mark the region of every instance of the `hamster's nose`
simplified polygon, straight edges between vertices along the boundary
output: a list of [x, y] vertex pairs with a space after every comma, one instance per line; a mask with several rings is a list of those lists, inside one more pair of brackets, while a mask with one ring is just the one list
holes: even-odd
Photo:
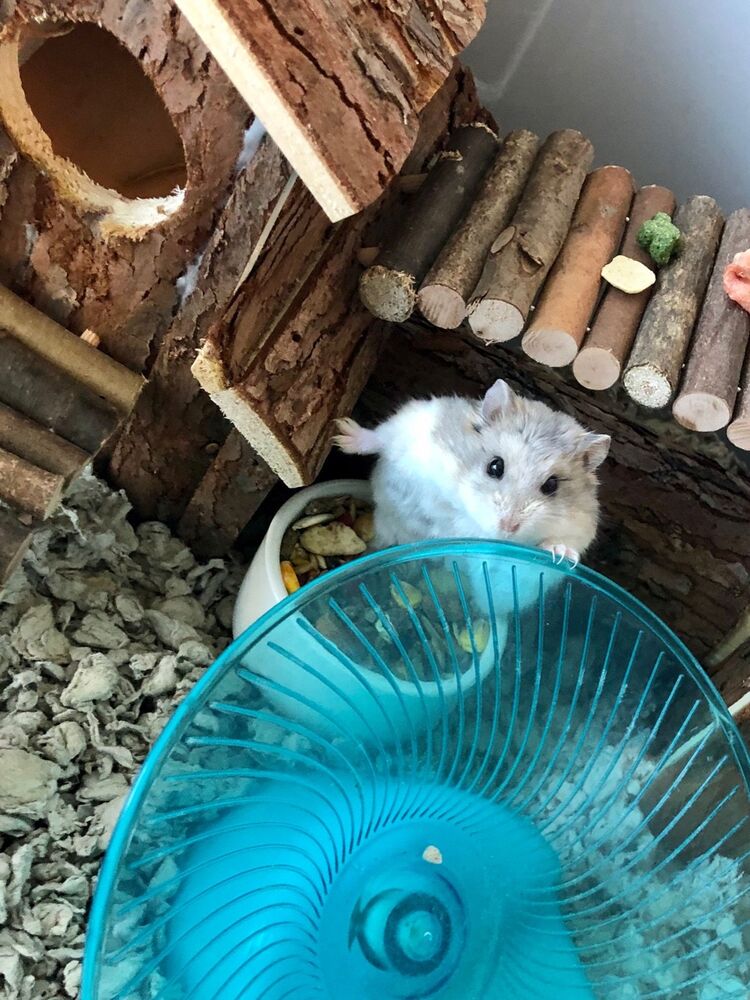
[[505, 516], [500, 519], [500, 526], [503, 531], [509, 534], [514, 534], [520, 529], [520, 522], [512, 516]]

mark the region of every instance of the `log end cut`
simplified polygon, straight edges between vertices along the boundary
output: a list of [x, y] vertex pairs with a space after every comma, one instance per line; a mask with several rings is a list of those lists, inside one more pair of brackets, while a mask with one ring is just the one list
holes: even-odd
[[569, 364], [575, 359], [578, 349], [578, 342], [568, 331], [560, 329], [531, 327], [523, 337], [522, 345], [524, 352], [535, 361], [550, 367], [563, 367]]
[[469, 315], [469, 323], [474, 334], [485, 342], [504, 342], [514, 339], [523, 329], [525, 318], [522, 312], [510, 302], [488, 298], [478, 300]]
[[743, 417], [734, 420], [727, 428], [727, 437], [734, 446], [742, 450], [750, 451], [750, 417]]
[[667, 405], [670, 401], [673, 390], [669, 380], [665, 373], [651, 363], [644, 363], [629, 368], [624, 375], [623, 384], [626, 391], [633, 401], [647, 408], [658, 409]]
[[583, 348], [574, 360], [572, 367], [574, 376], [580, 385], [592, 390], [605, 390], [616, 384], [621, 374], [621, 365], [616, 356], [607, 348], [592, 346]]
[[672, 412], [675, 419], [680, 425], [690, 430], [700, 432], [710, 432], [717, 431], [727, 426], [731, 418], [731, 411], [726, 401], [713, 393], [693, 391], [681, 394], [675, 401]]
[[445, 284], [432, 284], [424, 286], [417, 295], [417, 304], [420, 312], [430, 323], [442, 329], [457, 329], [463, 321], [466, 315], [466, 302], [460, 294]]
[[412, 275], [380, 265], [375, 265], [364, 272], [360, 278], [359, 287], [360, 299], [371, 314], [381, 319], [392, 322], [405, 322], [412, 315], [416, 302], [415, 280]]

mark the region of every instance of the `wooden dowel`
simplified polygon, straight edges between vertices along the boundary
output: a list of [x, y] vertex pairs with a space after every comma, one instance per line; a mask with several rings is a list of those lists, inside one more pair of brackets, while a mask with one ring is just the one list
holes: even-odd
[[575, 130], [563, 130], [549, 135], [539, 154], [519, 206], [504, 239], [498, 239], [485, 265], [482, 276], [469, 306], [469, 324], [479, 337], [490, 342], [510, 340], [521, 332], [531, 306], [564, 242], [580, 192], [593, 158], [593, 147], [589, 140]]
[[517, 130], [506, 136], [502, 147], [481, 183], [476, 197], [464, 220], [445, 245], [424, 281], [417, 296], [417, 306], [424, 317], [434, 325], [446, 329], [455, 329], [462, 323], [466, 315], [468, 301], [478, 282], [488, 253], [497, 236], [506, 228], [516, 208], [531, 170], [540, 145], [540, 138], [528, 130]]
[[726, 295], [723, 286], [724, 271], [736, 254], [750, 246], [750, 209], [741, 209], [731, 214], [727, 221], [693, 341], [679, 394], [673, 405], [673, 414], [678, 423], [689, 429], [702, 432], [716, 431], [726, 426], [732, 417], [743, 362], [750, 333], [750, 314]]
[[89, 389], [74, 381], [23, 343], [0, 328], [0, 402], [31, 419], [90, 454], [95, 454], [117, 425], [118, 415], [114, 408]]
[[0, 585], [4, 584], [20, 563], [29, 545], [33, 530], [27, 525], [22, 524], [14, 512], [5, 507], [0, 507]]
[[[573, 373], [578, 382], [586, 388], [600, 390], [609, 388], [618, 381], [653, 289], [649, 288], [638, 294], [628, 294], [608, 285], [605, 290], [590, 331], [573, 363]], [[676, 204], [673, 193], [664, 187], [652, 185], [640, 188], [633, 202], [620, 253], [652, 269], [654, 265], [649, 255], [637, 242], [637, 234], [643, 222], [660, 212], [672, 215]]]
[[36, 519], [44, 520], [59, 503], [65, 483], [63, 476], [50, 473], [8, 451], [0, 448], [0, 500], [22, 514], [27, 514]]
[[750, 451], [750, 351], [748, 351], [740, 380], [740, 389], [733, 418], [726, 431], [728, 439], [734, 446], [743, 450]]
[[122, 413], [129, 413], [144, 382], [141, 376], [120, 364], [100, 351], [96, 351], [78, 337], [18, 297], [5, 287], [0, 285], [0, 325], [25, 345], [50, 363], [112, 404]]
[[552, 367], [561, 367], [572, 362], [585, 335], [601, 287], [601, 270], [611, 259], [619, 243], [634, 191], [634, 184], [630, 172], [619, 166], [605, 166], [590, 174], [583, 187], [566, 240], [545, 284], [538, 304], [522, 341], [523, 350], [534, 360]]
[[441, 154], [409, 206], [402, 223], [396, 226], [384, 243], [376, 264], [364, 271], [360, 279], [359, 292], [362, 302], [374, 316], [390, 321], [401, 322], [409, 318], [415, 306], [417, 289], [445, 242], [468, 210], [479, 183], [497, 149], [498, 137], [485, 125], [478, 123], [455, 130], [445, 151]]
[[79, 473], [91, 457], [91, 455], [0, 402], [0, 448], [7, 450], [51, 473], [61, 475], [67, 483]]
[[682, 234], [680, 255], [659, 271], [654, 293], [645, 312], [624, 374], [623, 385], [631, 399], [643, 406], [654, 408], [666, 406], [672, 399], [715, 258], [724, 220], [717, 203], [708, 196], [694, 196], [677, 210], [674, 220]]

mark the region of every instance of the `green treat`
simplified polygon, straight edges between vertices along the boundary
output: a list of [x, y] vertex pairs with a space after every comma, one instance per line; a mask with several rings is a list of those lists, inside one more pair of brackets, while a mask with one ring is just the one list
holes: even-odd
[[679, 228], [674, 225], [669, 215], [663, 212], [657, 212], [653, 217], [642, 224], [637, 235], [637, 242], [646, 250], [657, 265], [662, 266], [668, 264], [674, 254], [678, 251], [681, 234]]

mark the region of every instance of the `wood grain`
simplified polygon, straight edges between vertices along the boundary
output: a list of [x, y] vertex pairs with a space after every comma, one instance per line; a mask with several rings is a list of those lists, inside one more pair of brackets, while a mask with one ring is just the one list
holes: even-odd
[[485, 15], [485, 0], [415, 0], [407, 4], [350, 3], [345, 0], [289, 0], [283, 4], [267, 0], [176, 0], [180, 8], [239, 91], [263, 123], [331, 220], [341, 220], [369, 206], [400, 170], [416, 139], [420, 112], [450, 74], [456, 55], [476, 36]]
[[[649, 288], [638, 294], [628, 294], [609, 285], [605, 291], [591, 328], [573, 364], [573, 373], [580, 384], [590, 389], [600, 390], [611, 388], [619, 379], [653, 288]], [[635, 196], [620, 253], [652, 269], [654, 266], [649, 254], [637, 243], [637, 234], [642, 224], [658, 212], [665, 212], [671, 216], [675, 208], [675, 198], [672, 192], [662, 186], [650, 185], [641, 188]]]
[[680, 251], [678, 256], [658, 272], [656, 286], [641, 322], [623, 378], [623, 386], [630, 397], [639, 404], [651, 408], [659, 408], [668, 404], [673, 398], [716, 255], [724, 221], [720, 208], [711, 197], [699, 195], [691, 198], [677, 209], [674, 220], [681, 232]]

